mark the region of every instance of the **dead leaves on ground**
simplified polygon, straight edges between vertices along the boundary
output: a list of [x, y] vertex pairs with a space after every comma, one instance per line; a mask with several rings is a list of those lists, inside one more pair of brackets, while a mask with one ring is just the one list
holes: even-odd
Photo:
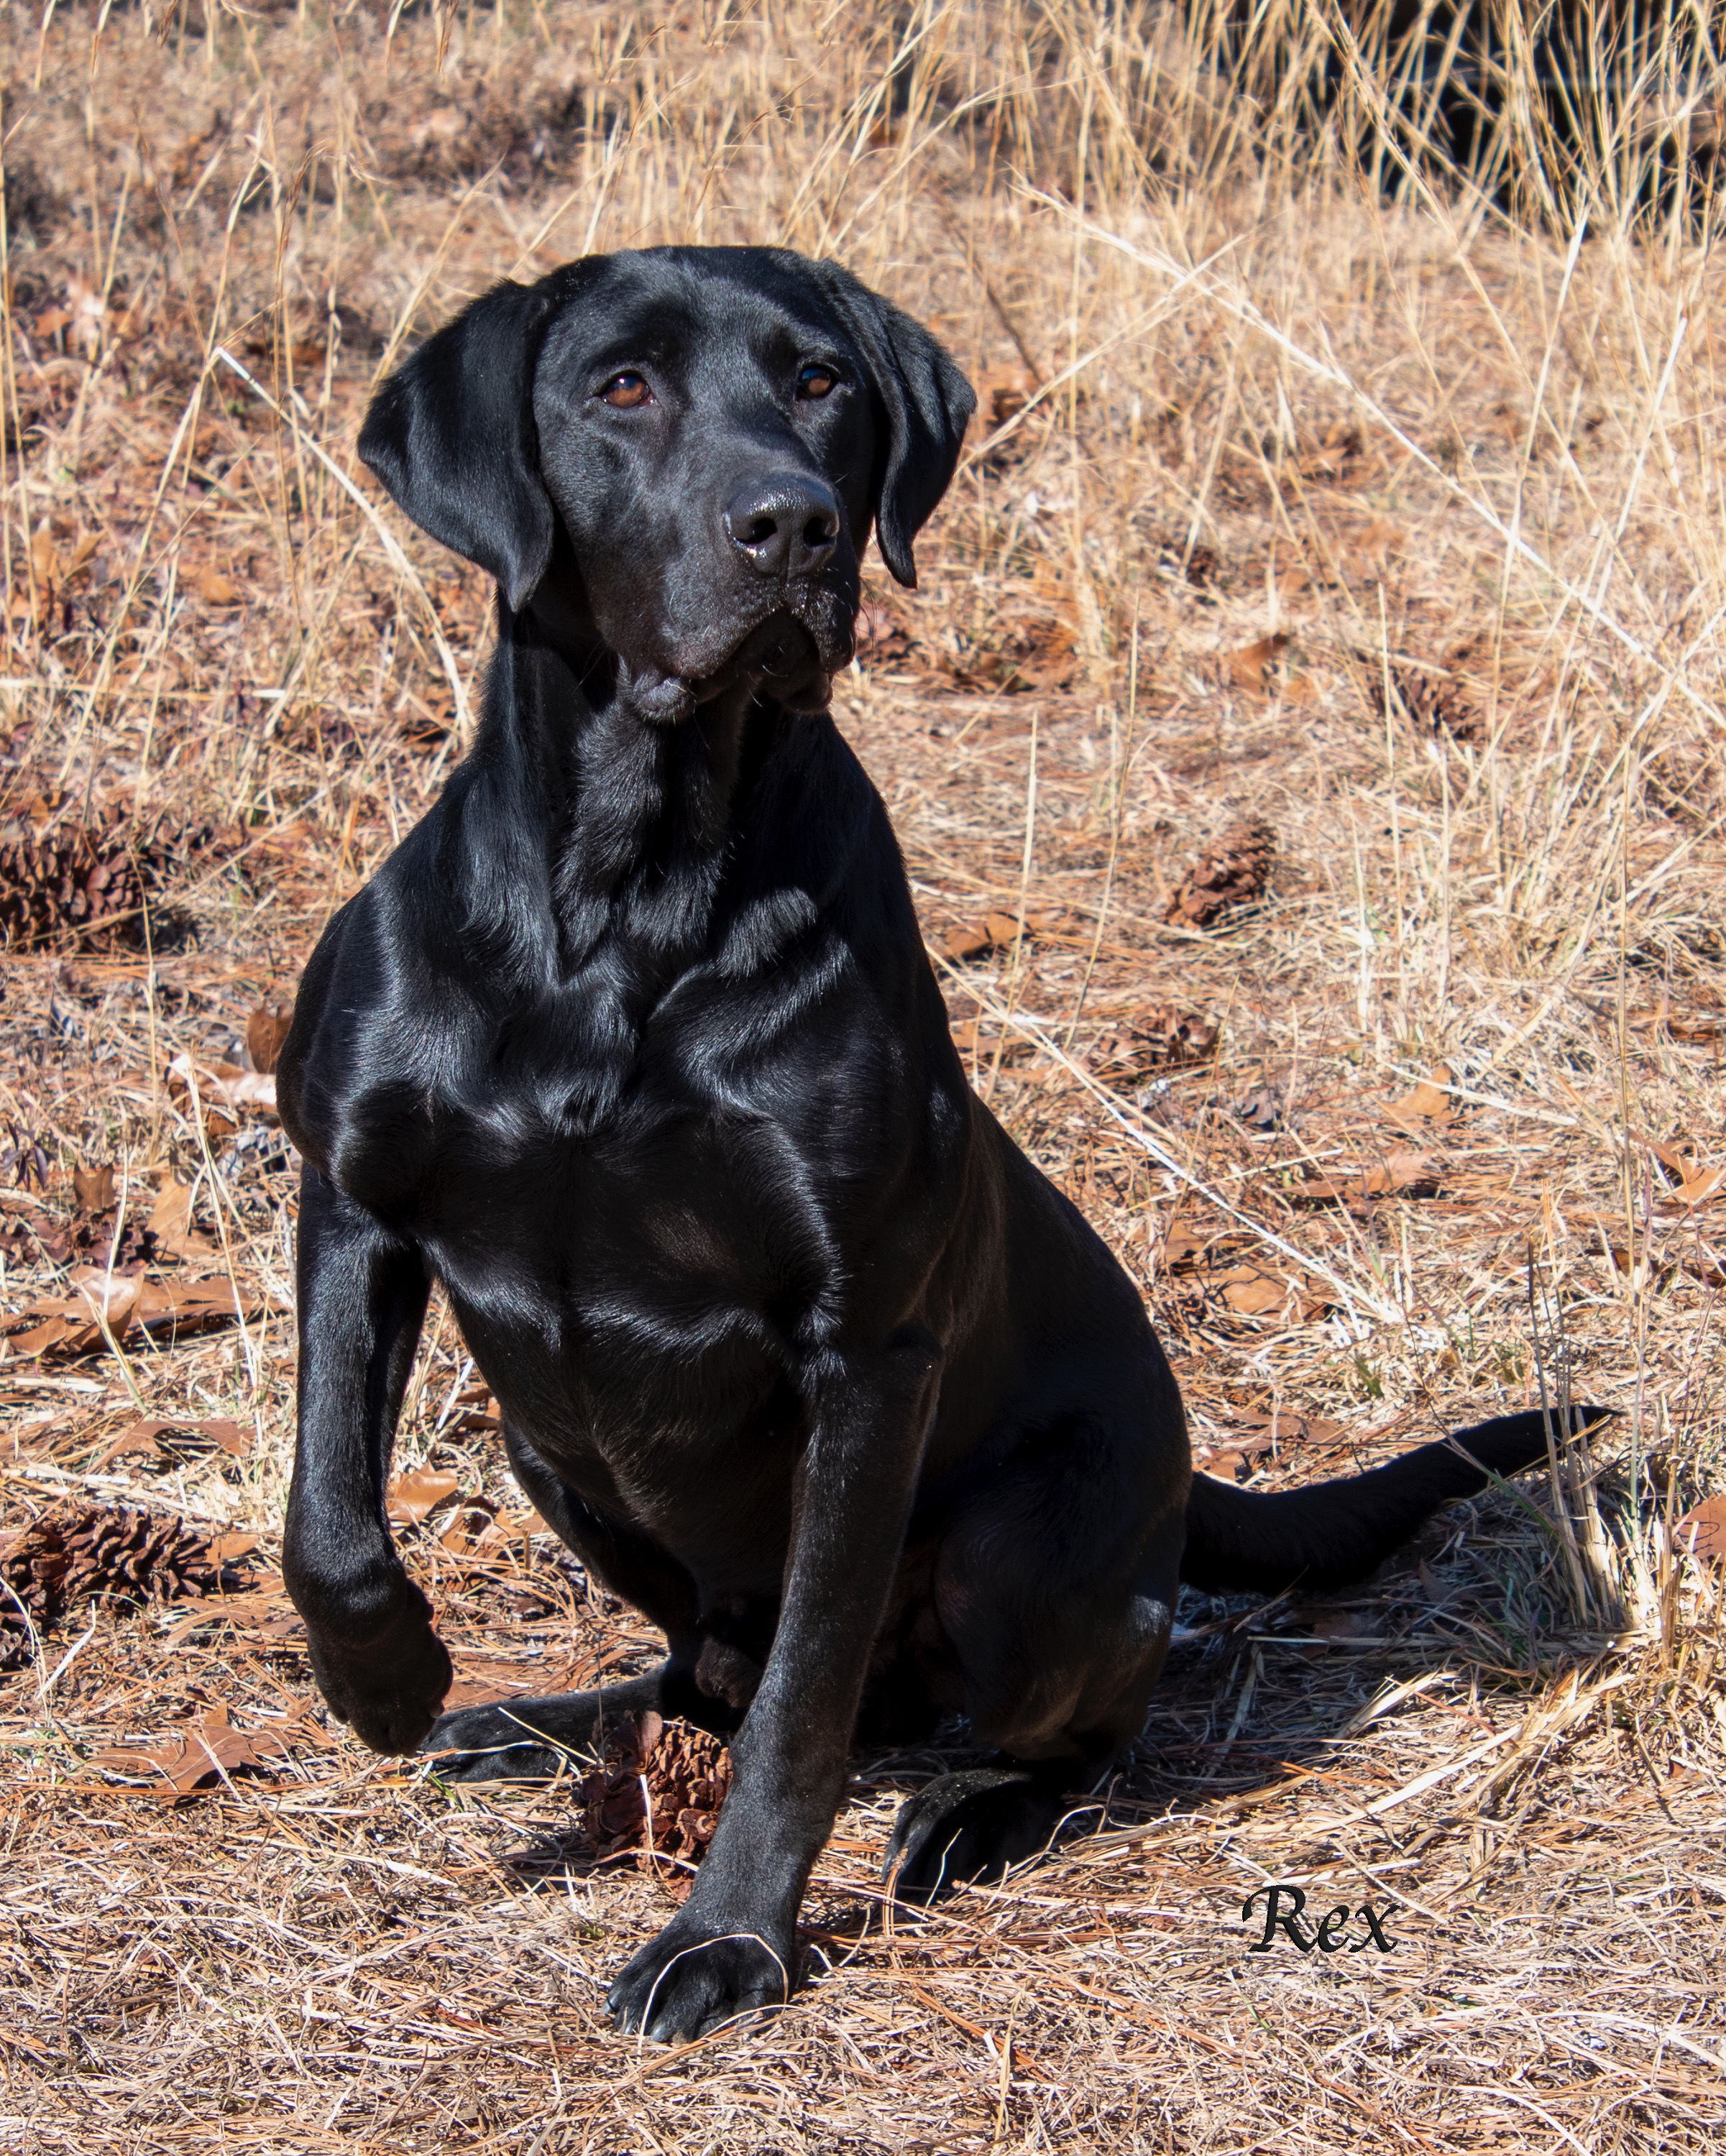
[[162, 1464], [178, 1464], [218, 1451], [233, 1457], [242, 1456], [250, 1450], [254, 1433], [232, 1419], [185, 1417], [158, 1418], [144, 1417], [128, 1424], [100, 1455], [92, 1466], [100, 1469], [125, 1456], [142, 1455]]
[[980, 920], [953, 928], [943, 941], [943, 955], [954, 963], [963, 963], [996, 950], [1009, 950], [1021, 940], [1050, 940], [1060, 937], [1066, 926], [1065, 916], [1057, 912], [991, 911]]
[[1338, 1205], [1362, 1210], [1369, 1202], [1389, 1197], [1430, 1197], [1437, 1195], [1440, 1187], [1438, 1164], [1430, 1154], [1400, 1151], [1359, 1166], [1337, 1167], [1295, 1183], [1284, 1193], [1288, 1203], [1297, 1207]]
[[1456, 1114], [1456, 1101], [1450, 1089], [1454, 1081], [1449, 1065], [1441, 1063], [1436, 1065], [1431, 1076], [1420, 1081], [1410, 1093], [1390, 1103], [1385, 1111], [1392, 1120], [1411, 1128], [1421, 1123], [1446, 1125], [1454, 1121]]
[[233, 1281], [224, 1276], [160, 1280], [114, 1274], [95, 1266], [76, 1268], [70, 1278], [72, 1295], [41, 1296], [10, 1317], [0, 1319], [0, 1352], [7, 1360], [73, 1359], [141, 1332], [168, 1343], [235, 1321], [250, 1323], [277, 1304], [259, 1287], [237, 1293]]
[[871, 596], [859, 617], [856, 633], [858, 660], [866, 669], [921, 675], [963, 691], [999, 694], [1058, 693], [1072, 688], [1082, 672], [1078, 602], [1066, 586], [1052, 580], [1025, 586], [1005, 585], [992, 594], [987, 606], [966, 618], [950, 609], [920, 608], [915, 600]]
[[252, 1114], [273, 1121], [276, 1115], [275, 1079], [273, 1071], [249, 1070], [228, 1062], [198, 1063], [183, 1053], [170, 1059], [166, 1079], [170, 1099], [194, 1122], [201, 1119], [212, 1138], [233, 1135], [244, 1116]]
[[0, 1236], [9, 1256], [28, 1267], [40, 1263], [73, 1269], [69, 1278], [131, 1276], [149, 1268], [211, 1258], [218, 1248], [216, 1240], [193, 1224], [192, 1190], [166, 1171], [157, 1171], [154, 1191], [147, 1181], [133, 1186], [121, 1183], [112, 1166], [100, 1165], [74, 1169], [72, 1179], [77, 1209], [70, 1220], [59, 1221], [33, 1208], [21, 1217], [15, 1214]]
[[532, 1507], [518, 1514], [508, 1514], [485, 1496], [461, 1494], [460, 1477], [454, 1472], [424, 1466], [403, 1471], [391, 1481], [386, 1495], [387, 1517], [397, 1527], [421, 1526], [452, 1503], [455, 1510], [440, 1523], [436, 1537], [438, 1546], [446, 1556], [486, 1563], [509, 1546], [545, 1529], [545, 1522]]
[[244, 1731], [233, 1722], [225, 1702], [208, 1707], [198, 1720], [180, 1724], [164, 1738], [142, 1743], [110, 1747], [92, 1754], [90, 1763], [101, 1770], [155, 1787], [165, 1802], [175, 1802], [241, 1773], [271, 1774], [278, 1766], [308, 1749], [331, 1749], [336, 1742], [309, 1714], [280, 1724]]
[[243, 595], [240, 588], [226, 575], [209, 565], [192, 567], [185, 572], [184, 582], [206, 604], [214, 608], [225, 608], [239, 605]]
[[1674, 1538], [1678, 1547], [1701, 1558], [1717, 1564], [1726, 1563], [1726, 1495], [1716, 1495], [1703, 1500], [1674, 1523]]
[[254, 1010], [247, 1022], [245, 1035], [247, 1050], [254, 1073], [274, 1075], [277, 1070], [280, 1056], [292, 1022], [294, 1005], [290, 1000], [266, 1003]]
[[1257, 697], [1268, 695], [1272, 686], [1272, 668], [1292, 640], [1287, 634], [1276, 631], [1238, 650], [1225, 655], [1228, 675], [1235, 685]]
[[1717, 1216], [1711, 1209], [1726, 1197], [1726, 1165], [1707, 1163], [1688, 1141], [1666, 1142], [1644, 1139], [1643, 1142], [1664, 1173], [1666, 1180], [1648, 1192], [1629, 1219], [1623, 1212], [1585, 1210], [1571, 1214], [1572, 1224], [1597, 1237], [1600, 1250], [1615, 1272], [1635, 1277], [1638, 1273], [1662, 1286], [1682, 1272], [1712, 1289], [1726, 1288], [1726, 1204]]
[[417, 1524], [427, 1520], [436, 1509], [456, 1496], [460, 1485], [456, 1474], [423, 1467], [405, 1471], [393, 1479], [388, 1487], [386, 1509], [389, 1520], [398, 1525]]
[[1238, 1408], [1228, 1411], [1228, 1429], [1215, 1432], [1194, 1446], [1194, 1465], [1205, 1472], [1224, 1480], [1249, 1480], [1261, 1463], [1274, 1455], [1280, 1457], [1293, 1449], [1304, 1455], [1323, 1455], [1335, 1448], [1348, 1434], [1348, 1424], [1279, 1408], [1268, 1414]]
[[1165, 1229], [1160, 1254], [1162, 1265], [1201, 1315], [1205, 1304], [1216, 1303], [1237, 1317], [1256, 1318], [1275, 1317], [1298, 1323], [1325, 1316], [1331, 1305], [1304, 1276], [1294, 1277], [1282, 1258], [1259, 1248], [1254, 1239], [1235, 1230], [1204, 1235], [1176, 1221]]

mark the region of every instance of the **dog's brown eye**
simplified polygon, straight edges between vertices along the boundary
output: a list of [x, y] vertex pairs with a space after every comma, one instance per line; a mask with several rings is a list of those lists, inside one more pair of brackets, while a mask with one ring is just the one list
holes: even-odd
[[632, 372], [623, 372], [611, 379], [601, 393], [604, 401], [615, 408], [634, 408], [650, 400], [651, 393], [644, 377]]
[[816, 399], [826, 397], [836, 385], [839, 378], [834, 369], [821, 363], [810, 363], [801, 370], [798, 381], [798, 392], [800, 398]]

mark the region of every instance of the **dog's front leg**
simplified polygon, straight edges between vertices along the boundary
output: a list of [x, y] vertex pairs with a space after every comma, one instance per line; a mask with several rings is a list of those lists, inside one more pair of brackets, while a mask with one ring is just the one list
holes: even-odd
[[783, 1603], [764, 1675], [732, 1748], [734, 1783], [687, 1903], [656, 1939], [634, 1957], [612, 1988], [607, 2004], [619, 2028], [666, 2042], [688, 2039], [732, 2016], [783, 2003], [794, 1982], [796, 1917], [810, 1869], [832, 1829], [845, 1786], [848, 1753], [866, 1670], [898, 1561], [937, 1390], [938, 1350], [921, 1333], [867, 1356], [837, 1358], [808, 1387], [811, 1431], [798, 1472]]
[[409, 1753], [431, 1727], [451, 1678], [449, 1658], [433, 1630], [428, 1599], [408, 1578], [390, 1538], [384, 1505], [389, 1450], [427, 1301], [429, 1281], [419, 1251], [391, 1238], [309, 1163], [304, 1171], [298, 1229], [298, 1438], [284, 1541], [284, 1580], [307, 1630], [312, 1668], [330, 1710], [377, 1751]]

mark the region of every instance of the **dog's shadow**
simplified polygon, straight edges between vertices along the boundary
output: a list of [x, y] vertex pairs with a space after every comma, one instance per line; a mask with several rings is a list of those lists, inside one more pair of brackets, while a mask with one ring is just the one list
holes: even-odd
[[[1597, 1660], [1607, 1635], [1583, 1629], [1573, 1615], [1543, 1488], [1493, 1491], [1434, 1518], [1369, 1580], [1328, 1595], [1215, 1595], [1181, 1589], [1173, 1644], [1139, 1738], [1123, 1762], [1075, 1784], [1056, 1842], [1062, 1845], [1099, 1834], [1145, 1828], [1175, 1816], [1230, 1815], [1241, 1801], [1292, 1793], [1348, 1762], [1350, 1747], [1384, 1717], [1465, 1691], [1489, 1713], [1496, 1702], [1521, 1710], [1531, 1697]], [[879, 1754], [859, 1763], [864, 1789], [882, 1795], [907, 1794], [930, 1778], [977, 1762], [963, 1724], [952, 1724], [915, 1753]]]
[[[1431, 1522], [1370, 1580], [1329, 1595], [1213, 1595], [1182, 1589], [1169, 1658], [1153, 1695], [1143, 1730], [1126, 1758], [1094, 1774], [1076, 1774], [1053, 1846], [1066, 1847], [1101, 1834], [1144, 1829], [1174, 1816], [1225, 1815], [1241, 1800], [1291, 1793], [1346, 1761], [1348, 1746], [1382, 1717], [1419, 1700], [1472, 1686], [1482, 1704], [1515, 1703], [1597, 1658], [1604, 1641], [1570, 1621], [1554, 1543], [1534, 1525], [1527, 1498], [1500, 1491], [1457, 1507]], [[909, 1798], [934, 1778], [986, 1760], [962, 1718], [953, 1717], [915, 1747], [860, 1750], [853, 1761], [853, 1799], [871, 1808]], [[578, 1822], [544, 1829], [497, 1860], [524, 1887], [609, 1878], [637, 1867], [635, 1851], [596, 1857]], [[849, 1911], [830, 1906], [825, 1922], [804, 1927], [815, 1941], [840, 1943], [860, 1935], [871, 1922], [871, 1897]], [[573, 1762], [568, 1791], [573, 1803], [586, 1762]], [[655, 1866], [667, 1880], [689, 1871], [667, 1860]]]

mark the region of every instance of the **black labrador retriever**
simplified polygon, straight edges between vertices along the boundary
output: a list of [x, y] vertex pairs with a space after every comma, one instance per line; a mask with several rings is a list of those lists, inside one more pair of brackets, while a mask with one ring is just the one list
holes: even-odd
[[[326, 932], [306, 971], [279, 1076], [282, 1120], [306, 1159], [299, 1234], [299, 1432], [284, 1568], [329, 1709], [382, 1752], [439, 1751], [457, 1779], [548, 1777], [608, 1713], [651, 1706], [730, 1735], [735, 1784], [688, 1902], [617, 1978], [609, 2005], [621, 2028], [681, 2039], [789, 1994], [800, 1896], [842, 1799], [852, 1740], [909, 1742], [955, 1711], [1002, 1763], [937, 1779], [901, 1812], [889, 1853], [907, 1897], [996, 1870], [1042, 1845], [1075, 1779], [1133, 1740], [1167, 1650], [1179, 1582], [1264, 1591], [1332, 1586], [1368, 1573], [1437, 1505], [1545, 1455], [1540, 1414], [1492, 1421], [1354, 1479], [1270, 1496], [1193, 1476], [1180, 1396], [1133, 1283], [1079, 1214], [1022, 1155], [966, 1085], [884, 805], [828, 715], [830, 679], [851, 658], [860, 556], [872, 526], [889, 570], [913, 583], [912, 542], [952, 478], [974, 397], [934, 338], [841, 269], [778, 250], [668, 249], [589, 259], [485, 295], [424, 344], [377, 394], [360, 453], [411, 519], [497, 580], [499, 639], [475, 745], [429, 814]], [[650, 1675], [596, 1691], [438, 1716], [451, 1666], [385, 1523], [391, 1438], [434, 1277], [500, 1404], [516, 1476], [587, 1569], [665, 1630], [669, 1655]]]

